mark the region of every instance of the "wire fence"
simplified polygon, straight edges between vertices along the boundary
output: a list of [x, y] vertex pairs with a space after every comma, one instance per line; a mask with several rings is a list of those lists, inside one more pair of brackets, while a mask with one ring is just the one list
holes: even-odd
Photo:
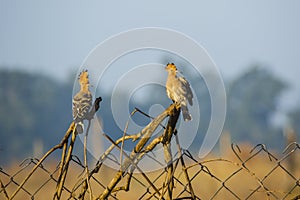
[[[87, 140], [91, 121], [98, 108], [102, 98], [97, 98], [92, 109], [89, 114], [88, 125], [84, 137], [84, 151], [82, 160], [73, 152], [77, 135], [76, 124], [72, 122], [60, 143], [53, 147], [39, 159], [35, 158], [26, 159], [17, 167], [13, 167], [8, 169], [0, 168], [0, 198], [9, 200], [16, 199], [104, 199], [139, 199], [143, 200], [154, 199], [168, 200], [175, 199], [179, 200], [184, 199], [300, 199], [300, 153], [300, 145], [294, 142], [289, 144], [280, 154], [268, 150], [265, 145], [260, 144], [251, 149], [233, 144], [231, 146], [231, 154], [220, 158], [208, 157], [204, 160], [199, 160], [188, 151], [181, 148], [176, 128], [176, 124], [180, 113], [180, 108], [175, 104], [170, 105], [167, 109], [154, 119], [136, 108], [132, 113], [140, 112], [152, 119], [146, 127], [138, 133], [133, 135], [127, 135], [125, 127], [124, 134], [121, 138], [114, 140], [104, 133], [105, 138], [112, 143], [98, 159], [93, 164], [88, 163]], [[138, 164], [146, 157], [150, 158], [155, 162], [161, 165], [161, 170], [150, 172], [143, 171]], [[162, 144], [165, 163], [159, 162], [151, 153], [158, 144]], [[131, 140], [136, 142], [130, 154], [123, 150], [124, 140]], [[171, 138], [176, 140], [177, 152], [172, 155], [171, 148]], [[115, 171], [104, 164], [108, 160], [120, 167]], [[118, 161], [112, 153], [113, 150], [118, 150], [123, 161]], [[161, 135], [152, 136], [158, 126], [165, 130]], [[54, 159], [54, 152], [59, 152], [61, 160]], [[167, 125], [163, 125], [162, 121], [168, 117]]]
[[[173, 199], [300, 199], [299, 165], [299, 154], [300, 146], [296, 143], [291, 143], [285, 150], [282, 155], [275, 155], [269, 151], [264, 145], [258, 145], [245, 155], [238, 145], [232, 145], [232, 150], [236, 158], [231, 160], [221, 158], [211, 159], [202, 161], [198, 161], [187, 151], [183, 151], [181, 156], [174, 160], [174, 167], [173, 180], [175, 187], [173, 194]], [[22, 186], [14, 199], [48, 199], [55, 193], [58, 180], [58, 175], [60, 163], [56, 164], [51, 163], [39, 164], [35, 176], [31, 177], [32, 181]], [[155, 189], [148, 183], [146, 179], [150, 180], [157, 190], [161, 191], [167, 171], [165, 168], [159, 172], [148, 174], [144, 174], [147, 178], [140, 174], [132, 174], [132, 182], [128, 191], [118, 191], [109, 195], [109, 199], [147, 199], [163, 199], [155, 191]], [[11, 192], [20, 186], [23, 179], [33, 167], [37, 166], [39, 160], [30, 157], [22, 162], [15, 172], [11, 173], [2, 168], [0, 170], [0, 199], [10, 199]], [[72, 155], [70, 167], [70, 180], [66, 181], [63, 187], [63, 192], [62, 199], [77, 199], [76, 194], [80, 189], [83, 184], [82, 179], [79, 174], [85, 169], [84, 165], [76, 155]], [[96, 196], [105, 190], [107, 184], [107, 172], [113, 173], [112, 169], [104, 169], [92, 175], [90, 183]], [[183, 171], [187, 171], [188, 178], [185, 178]], [[131, 175], [126, 173], [123, 178]]]

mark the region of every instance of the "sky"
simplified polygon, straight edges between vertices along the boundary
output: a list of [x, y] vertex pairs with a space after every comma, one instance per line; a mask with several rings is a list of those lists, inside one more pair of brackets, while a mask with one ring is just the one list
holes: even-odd
[[233, 77], [241, 73], [251, 65], [258, 63], [264, 65], [290, 85], [291, 89], [286, 95], [286, 104], [294, 104], [300, 101], [300, 1], [296, 0], [283, 1], [279, 0], [255, 0], [249, 1], [227, 0], [209, 1], [195, 0], [186, 2], [180, 1], [140, 1], [136, 0], [130, 1], [90, 1], [86, 2], [75, 0], [60, 1], [54, 0], [45, 2], [34, 0], [20, 1], [12, 0], [8, 1], [0, 0], [0, 68], [24, 69], [34, 72], [46, 74], [61, 80], [67, 78], [71, 73], [77, 70], [91, 50], [98, 44], [111, 36], [130, 29], [146, 27], [159, 27], [172, 29], [183, 33], [191, 37], [204, 47], [215, 62], [225, 79]]

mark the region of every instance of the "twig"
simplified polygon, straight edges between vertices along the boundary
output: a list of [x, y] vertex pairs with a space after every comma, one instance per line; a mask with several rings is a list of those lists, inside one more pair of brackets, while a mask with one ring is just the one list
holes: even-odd
[[75, 129], [75, 124], [76, 123], [72, 122], [64, 137], [60, 143], [49, 150], [39, 161], [25, 178], [15, 191], [10, 198], [10, 200], [12, 200], [24, 185], [32, 175], [38, 168], [45, 159], [53, 152], [58, 149], [61, 149], [66, 142], [67, 144], [68, 139], [70, 135]]
[[[155, 119], [155, 117], [153, 117], [143, 111], [136, 107], [135, 106], [135, 110], [138, 112], [139, 112], [145, 116], [151, 119]], [[164, 130], [165, 128], [165, 126], [164, 125], [160, 123], [160, 125]]]
[[[93, 199], [92, 190], [89, 179], [89, 174], [87, 158], [87, 139], [90, 127], [91, 122], [89, 119], [88, 125], [84, 139], [84, 161], [85, 171], [86, 179], [85, 181], [87, 185], [87, 187], [89, 191], [90, 196], [90, 200], [92, 200]], [[84, 191], [83, 194], [81, 198], [84, 199], [84, 194], [86, 190], [84, 187]]]
[[172, 136], [175, 131], [176, 123], [177, 123], [180, 112], [180, 108], [175, 107], [172, 111], [169, 118], [167, 126], [163, 134], [163, 140], [162, 142], [164, 150], [164, 154], [165, 160], [167, 164], [167, 175], [166, 180], [165, 187], [167, 187], [168, 196], [167, 197], [168, 200], [172, 200], [172, 194], [174, 186], [173, 177], [173, 172], [174, 172], [172, 155], [171, 150], [171, 140]]
[[162, 113], [146, 126], [138, 135], [145, 136], [143, 137], [142, 137], [138, 143], [134, 148], [130, 155], [130, 159], [126, 158], [121, 168], [117, 173], [115, 176], [107, 186], [103, 193], [99, 196], [99, 199], [106, 199], [111, 193], [121, 179], [128, 167], [132, 164], [132, 160], [134, 160], [138, 154], [139, 153], [141, 152], [143, 148], [150, 138], [151, 136], [159, 125], [172, 111], [175, 107], [177, 105], [173, 104], [170, 106]]
[[75, 127], [72, 133], [72, 136], [68, 151], [68, 153], [65, 162], [62, 176], [61, 180], [57, 182], [57, 186], [56, 191], [54, 195], [54, 199], [60, 199], [61, 197], [62, 191], [65, 181], [68, 170], [68, 169], [72, 154], [74, 145], [76, 139], [77, 133], [76, 134], [76, 129]]
[[66, 144], [69, 142], [66, 142], [65, 144], [64, 142], [63, 149], [61, 159], [59, 167], [59, 174], [57, 182], [60, 182], [62, 178], [64, 166], [65, 164], [65, 160], [67, 148], [68, 144]]
[[290, 200], [299, 200], [300, 198], [300, 194], [298, 195], [297, 195]]
[[[120, 165], [122, 165], [122, 157], [124, 156], [122, 156], [124, 144], [126, 133], [128, 129], [129, 123], [130, 118], [129, 120], [128, 118], [128, 120], [125, 127], [122, 138], [121, 148], [120, 155]], [[135, 110], [130, 114], [130, 117], [134, 115], [136, 113], [137, 109], [133, 109]]]
[[[131, 177], [132, 179], [132, 174], [135, 169], [136, 168], [142, 175], [154, 190], [159, 194], [159, 191], [150, 180], [142, 170], [142, 169], [139, 168], [138, 165], [137, 166], [139, 160], [137, 159], [136, 158], [136, 162], [130, 158], [131, 157], [124, 152], [123, 153], [126, 158], [131, 160], [131, 165], [132, 164], [131, 168], [129, 172], [129, 177], [125, 186], [119, 187], [115, 187], [112, 192], [114, 192], [122, 190], [128, 191], [129, 189], [130, 183]], [[108, 135], [105, 135], [109, 140], [110, 141], [115, 145], [116, 145], [116, 147], [120, 149], [121, 148], [117, 145], [115, 143]], [[142, 157], [141, 155], [140, 160]], [[154, 147], [153, 144], [152, 146]]]
[[189, 177], [187, 169], [182, 155], [182, 150], [180, 145], [179, 140], [177, 133], [177, 131], [175, 131], [175, 136], [178, 149], [179, 156], [180, 162], [181, 160], [182, 169], [189, 187], [191, 195], [191, 199], [196, 199], [195, 196], [194, 191], [192, 186], [191, 181]]

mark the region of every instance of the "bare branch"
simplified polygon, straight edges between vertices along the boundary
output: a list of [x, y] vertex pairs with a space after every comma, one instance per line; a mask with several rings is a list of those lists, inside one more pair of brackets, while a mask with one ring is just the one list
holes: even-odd
[[12, 195], [10, 198], [12, 200], [32, 175], [38, 168], [45, 159], [52, 153], [56, 150], [62, 148], [65, 143], [67, 143], [69, 137], [71, 133], [73, 133], [75, 130], [75, 124], [76, 123], [72, 122], [64, 137], [60, 143], [49, 150], [39, 161], [34, 167], [31, 171], [25, 178], [23, 181]]
[[123, 164], [120, 169], [115, 176], [108, 185], [105, 190], [99, 197], [99, 199], [106, 199], [110, 194], [116, 186], [121, 179], [125, 172], [132, 163], [132, 162], [142, 150], [146, 143], [147, 143], [151, 136], [162, 121], [168, 116], [169, 116], [176, 106], [175, 104], [170, 105], [165, 111], [158, 116], [152, 121], [138, 134], [136, 135], [139, 137], [143, 136], [134, 148], [130, 155], [130, 158], [125, 159], [124, 163]]

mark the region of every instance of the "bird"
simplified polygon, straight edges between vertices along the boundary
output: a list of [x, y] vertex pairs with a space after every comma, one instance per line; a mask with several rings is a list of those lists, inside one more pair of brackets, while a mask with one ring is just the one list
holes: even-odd
[[74, 95], [72, 103], [73, 105], [72, 109], [73, 119], [75, 123], [76, 127], [76, 129], [79, 134], [83, 132], [84, 128], [83, 120], [87, 119], [87, 116], [92, 106], [92, 95], [89, 89], [89, 81], [88, 72], [87, 70], [83, 70], [79, 75], [78, 82], [79, 80], [80, 87], [80, 91], [75, 95]]
[[174, 63], [168, 63], [165, 68], [168, 73], [168, 75], [166, 83], [166, 92], [168, 97], [174, 102], [180, 104], [181, 110], [182, 108], [182, 113], [184, 121], [188, 121], [192, 120], [192, 116], [189, 113], [187, 105], [189, 103], [192, 107], [193, 103], [193, 94], [188, 81], [183, 77], [176, 76], [178, 71], [177, 68]]

